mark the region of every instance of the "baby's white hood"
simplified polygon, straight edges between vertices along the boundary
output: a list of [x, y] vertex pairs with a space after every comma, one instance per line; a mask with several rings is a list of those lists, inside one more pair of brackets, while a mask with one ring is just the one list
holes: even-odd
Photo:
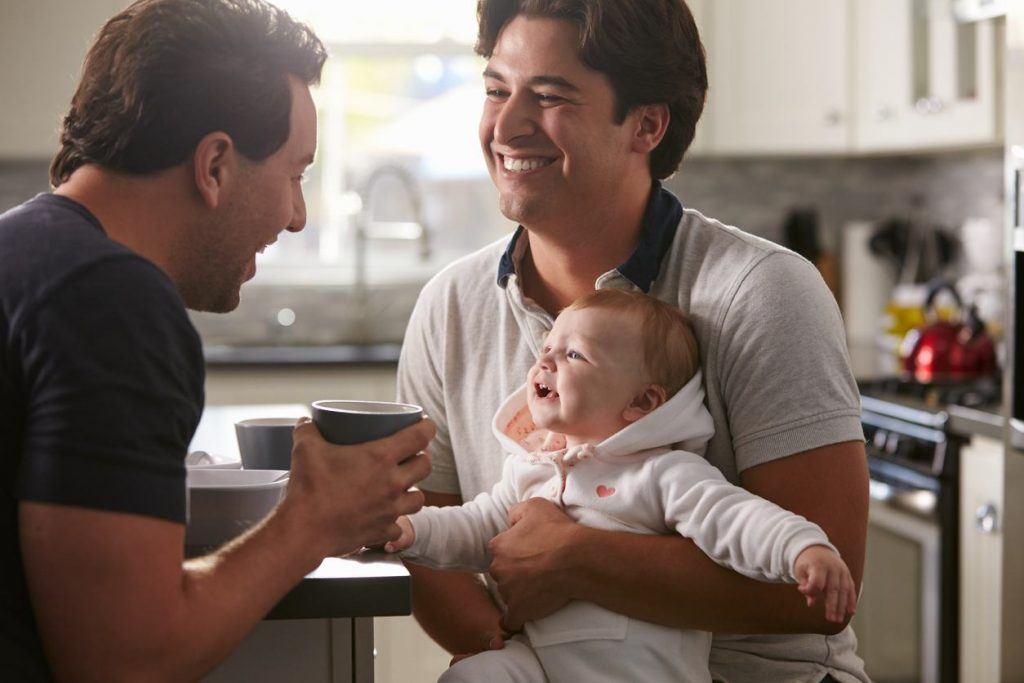
[[[658, 447], [673, 447], [703, 455], [709, 440], [714, 434], [713, 420], [703, 403], [705, 394], [702, 383], [702, 373], [698, 370], [695, 376], [667, 402], [645, 417], [621, 430], [595, 446], [596, 454], [608, 457], [630, 454]], [[506, 400], [496, 414], [492, 423], [492, 431], [507, 453], [521, 453], [537, 450], [545, 440], [547, 430], [535, 428], [527, 404], [528, 386], [524, 384]]]

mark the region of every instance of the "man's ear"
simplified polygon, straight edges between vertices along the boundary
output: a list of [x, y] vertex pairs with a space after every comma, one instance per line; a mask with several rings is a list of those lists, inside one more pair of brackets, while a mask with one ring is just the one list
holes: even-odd
[[636, 421], [649, 414], [662, 405], [667, 401], [667, 394], [663, 386], [655, 384], [651, 384], [646, 386], [642, 392], [633, 398], [630, 403], [623, 412], [623, 417], [626, 421], [631, 423]]
[[645, 154], [651, 152], [659, 145], [665, 134], [670, 121], [670, 114], [667, 104], [658, 104], [642, 105], [635, 107], [631, 113], [636, 119], [636, 126], [633, 141], [633, 147], [634, 151]]
[[216, 209], [223, 200], [223, 193], [226, 185], [232, 180], [238, 172], [236, 148], [230, 136], [220, 130], [208, 134], [201, 139], [195, 148], [192, 159], [195, 185], [203, 202], [208, 208]]

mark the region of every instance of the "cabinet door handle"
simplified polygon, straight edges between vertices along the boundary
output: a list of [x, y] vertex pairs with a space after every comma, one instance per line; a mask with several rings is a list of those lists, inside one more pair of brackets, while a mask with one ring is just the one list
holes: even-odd
[[915, 103], [915, 109], [919, 114], [927, 116], [940, 113], [945, 107], [945, 102], [939, 97], [933, 96], [919, 98]]
[[833, 109], [828, 111], [825, 117], [825, 121], [827, 125], [831, 126], [835, 126], [841, 124], [843, 119], [842, 112], [837, 109]]
[[876, 113], [876, 121], [883, 122], [891, 120], [894, 116], [894, 111], [892, 107], [886, 105], [879, 108]]
[[976, 525], [979, 531], [986, 534], [992, 534], [998, 531], [998, 515], [996, 507], [992, 504], [986, 504], [981, 506], [976, 510], [975, 517]]

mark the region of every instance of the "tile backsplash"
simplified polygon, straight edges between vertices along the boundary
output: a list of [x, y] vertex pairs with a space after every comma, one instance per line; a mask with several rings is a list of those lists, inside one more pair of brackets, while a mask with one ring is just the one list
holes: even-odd
[[[848, 220], [877, 220], [907, 214], [917, 201], [926, 220], [955, 229], [967, 218], [984, 217], [1001, 224], [1003, 217], [1003, 160], [1001, 148], [941, 154], [893, 157], [821, 158], [688, 158], [681, 172], [665, 183], [686, 204], [712, 217], [777, 241], [789, 208], [796, 206], [816, 206], [823, 230], [822, 238], [826, 246], [837, 244], [839, 231]], [[0, 212], [48, 189], [47, 161], [0, 162]], [[476, 201], [469, 212], [494, 211], [490, 202]], [[488, 178], [475, 181], [489, 186]]]
[[683, 202], [709, 216], [773, 240], [781, 238], [783, 222], [791, 206], [816, 206], [823, 230], [822, 238], [826, 246], [835, 247], [841, 227], [850, 220], [879, 220], [895, 216], [906, 216], [917, 202], [924, 221], [956, 229], [969, 217], [987, 218], [999, 225], [1003, 220], [1003, 157], [1002, 148], [941, 154], [893, 157], [771, 159], [755, 158], [719, 159], [697, 158], [685, 160], [682, 171], [665, 183]]

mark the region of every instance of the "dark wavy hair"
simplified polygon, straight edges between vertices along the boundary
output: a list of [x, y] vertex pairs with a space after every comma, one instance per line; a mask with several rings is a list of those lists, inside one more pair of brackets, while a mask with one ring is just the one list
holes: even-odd
[[579, 27], [579, 53], [581, 61], [589, 67], [608, 76], [617, 97], [616, 123], [621, 123], [634, 107], [649, 104], [667, 104], [670, 114], [670, 122], [664, 138], [650, 156], [650, 171], [655, 179], [667, 178], [677, 170], [694, 137], [696, 126], [704, 107], [708, 85], [705, 55], [693, 16], [683, 0], [477, 0], [479, 29], [476, 52], [489, 59], [503, 27], [518, 14], [548, 17], [570, 21]]
[[311, 85], [318, 82], [326, 56], [326, 48], [310, 28], [293, 20], [287, 13], [261, 0], [139, 0], [108, 21], [98, 34], [86, 57], [78, 86], [60, 131], [60, 148], [50, 166], [51, 185], [60, 186], [80, 166], [91, 163], [127, 174], [148, 174], [175, 166], [186, 160], [202, 137], [217, 130], [229, 134], [240, 152], [253, 161], [263, 160], [280, 148], [289, 137], [291, 100], [287, 76], [292, 75]]

